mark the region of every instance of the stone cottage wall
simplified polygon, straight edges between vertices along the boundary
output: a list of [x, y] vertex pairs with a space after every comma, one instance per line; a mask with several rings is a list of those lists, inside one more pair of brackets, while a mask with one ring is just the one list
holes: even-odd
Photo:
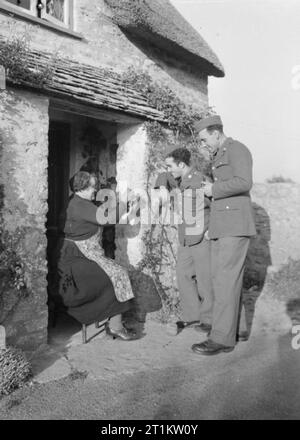
[[[32, 47], [49, 52], [58, 52], [63, 57], [68, 57], [76, 61], [97, 66], [108, 67], [121, 72], [130, 67], [147, 71], [156, 79], [171, 87], [184, 101], [201, 107], [203, 103], [207, 103], [207, 77], [197, 69], [184, 63], [167, 53], [146, 43], [141, 44], [130, 41], [117, 25], [113, 24], [109, 7], [101, 0], [75, 0], [75, 31], [83, 35], [84, 39], [80, 40], [74, 38], [34, 24], [30, 33], [32, 38]], [[28, 27], [28, 23], [21, 20], [16, 20], [0, 13], [0, 33], [6, 36], [9, 32], [9, 27], [12, 23], [16, 23], [18, 32], [24, 32], [24, 27]]]
[[[18, 295], [8, 290], [5, 294], [4, 308], [0, 323], [5, 325], [7, 336], [7, 342], [25, 348], [34, 348], [45, 342], [47, 337], [47, 273], [46, 250], [47, 243], [45, 225], [47, 208], [48, 100], [35, 94], [26, 93], [16, 89], [16, 92], [9, 92], [6, 104], [1, 100], [1, 121], [0, 130], [5, 132], [1, 162], [2, 180], [4, 187], [4, 198], [3, 217], [5, 228], [13, 234], [20, 227], [22, 238], [18, 252], [26, 267], [26, 280], [30, 297], [21, 300], [14, 312], [10, 313]], [[122, 73], [131, 67], [149, 72], [152, 77], [174, 90], [183, 101], [202, 107], [207, 101], [207, 77], [198, 70], [157, 48], [131, 40], [111, 21], [110, 11], [103, 0], [76, 0], [75, 5], [75, 31], [82, 34], [84, 38], [80, 39], [48, 29], [42, 25], [32, 24], [30, 32], [32, 48], [54, 53], [58, 51], [58, 56], [70, 58], [81, 63], [111, 68]], [[126, 126], [121, 124], [116, 127], [107, 127], [108, 135], [115, 145], [115, 128], [117, 132], [117, 157], [112, 157], [116, 150], [104, 148], [101, 154], [105, 177], [110, 177], [116, 170], [118, 183], [125, 180], [130, 188], [144, 188], [146, 182], [147, 136], [142, 124], [138, 126]], [[138, 225], [133, 227], [127, 225], [116, 228], [116, 259], [125, 264], [137, 265], [143, 254], [143, 229]], [[77, 121], [71, 139], [75, 154], [71, 161], [71, 173], [77, 169], [81, 159], [82, 147], [85, 142], [80, 140], [80, 129], [87, 120], [83, 117], [73, 118]], [[15, 24], [15, 32], [21, 34], [28, 28], [28, 22], [0, 13], [0, 34], [4, 36], [9, 35], [11, 25]]]
[[45, 226], [47, 207], [47, 174], [48, 134], [48, 100], [44, 97], [20, 91], [16, 92], [1, 92], [0, 109], [0, 133], [1, 139], [0, 174], [2, 194], [1, 220], [5, 231], [15, 237], [19, 234], [18, 255], [25, 268], [25, 275], [26, 291], [21, 294], [26, 297], [20, 299], [20, 292], [13, 289], [4, 289], [7, 273], [2, 273], [2, 280], [0, 323], [6, 328], [7, 343], [27, 349], [34, 349], [47, 341], [47, 322], [48, 316], [47, 303], [47, 275]]
[[[123, 191], [126, 187], [130, 190], [146, 190], [146, 163], [148, 151], [147, 144], [147, 135], [143, 124], [138, 125], [119, 126], [117, 140], [119, 146], [117, 152], [117, 186], [118, 191]], [[136, 266], [143, 256], [143, 244], [142, 237], [146, 227], [140, 224], [132, 226], [128, 224], [120, 224], [116, 226], [116, 260], [122, 264]]]

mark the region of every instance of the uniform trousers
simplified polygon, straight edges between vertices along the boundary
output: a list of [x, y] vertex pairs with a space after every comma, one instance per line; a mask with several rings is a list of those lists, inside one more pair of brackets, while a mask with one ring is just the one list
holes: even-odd
[[212, 319], [212, 329], [209, 338], [215, 342], [228, 346], [234, 346], [236, 343], [236, 337], [240, 307], [241, 294], [246, 257], [250, 241], [250, 237], [225, 237], [211, 240], [211, 266], [214, 297]]
[[179, 246], [177, 256], [177, 264], [176, 269], [177, 283], [179, 291], [182, 310], [182, 319], [185, 321], [199, 321], [210, 324], [212, 320], [212, 316], [213, 296], [212, 292], [211, 263], [211, 254], [210, 250], [211, 244], [210, 240], [203, 238], [201, 243], [191, 246]]

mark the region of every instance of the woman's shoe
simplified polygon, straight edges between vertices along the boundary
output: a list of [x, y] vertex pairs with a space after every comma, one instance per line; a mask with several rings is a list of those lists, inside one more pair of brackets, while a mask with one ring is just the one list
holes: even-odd
[[132, 331], [128, 331], [127, 329], [123, 327], [122, 329], [118, 330], [111, 330], [109, 326], [110, 325], [106, 325], [105, 330], [106, 330], [106, 334], [115, 339], [119, 338], [120, 339], [126, 341], [138, 339], [138, 337], [136, 333]]

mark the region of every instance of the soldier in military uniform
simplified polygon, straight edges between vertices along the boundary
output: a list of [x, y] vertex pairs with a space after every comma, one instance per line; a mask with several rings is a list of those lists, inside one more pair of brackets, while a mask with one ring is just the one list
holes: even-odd
[[204, 186], [205, 195], [212, 198], [208, 235], [211, 242], [211, 265], [214, 296], [212, 319], [212, 329], [207, 340], [192, 346], [192, 350], [197, 354], [208, 355], [232, 351], [236, 343], [236, 337], [242, 285], [246, 256], [251, 236], [256, 234], [249, 190], [252, 186], [252, 155], [246, 146], [237, 141], [225, 136], [221, 119], [217, 114], [201, 120], [197, 124], [196, 129], [199, 134], [201, 145], [210, 151], [212, 162], [213, 183], [207, 182]]
[[197, 330], [206, 332], [210, 330], [212, 307], [212, 289], [210, 269], [210, 241], [203, 237], [208, 228], [210, 200], [205, 197], [202, 189], [197, 195], [195, 190], [200, 190], [203, 185], [204, 175], [190, 165], [191, 154], [186, 148], [179, 148], [169, 153], [165, 160], [168, 172], [159, 175], [154, 188], [165, 187], [170, 191], [175, 188], [179, 188], [183, 196], [183, 208], [181, 214], [182, 223], [178, 223], [178, 232], [179, 244], [177, 256], [176, 274], [182, 309], [182, 321], [177, 321], [177, 333], [184, 328], [194, 326]]

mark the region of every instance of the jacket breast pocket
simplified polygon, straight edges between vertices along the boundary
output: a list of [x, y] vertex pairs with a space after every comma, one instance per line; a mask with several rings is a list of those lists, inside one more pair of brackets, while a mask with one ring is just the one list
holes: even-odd
[[233, 176], [232, 170], [230, 166], [226, 163], [221, 163], [223, 164], [218, 164], [218, 166], [216, 166], [215, 173], [215, 174], [219, 180], [223, 180], [224, 181], [231, 179]]

